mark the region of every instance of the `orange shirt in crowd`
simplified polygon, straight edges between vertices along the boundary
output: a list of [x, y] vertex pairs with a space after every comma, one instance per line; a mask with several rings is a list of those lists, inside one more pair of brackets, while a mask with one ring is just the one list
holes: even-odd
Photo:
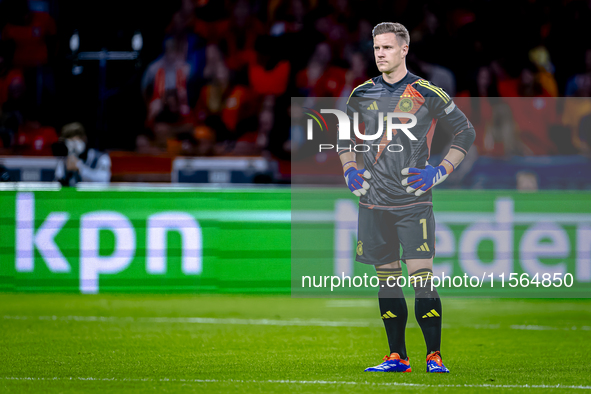
[[52, 156], [52, 152], [51, 148], [52, 144], [58, 141], [58, 137], [54, 128], [45, 126], [37, 127], [27, 127], [26, 124], [19, 128], [16, 138], [16, 142], [17, 148], [20, 154], [30, 156]]
[[[311, 86], [311, 95], [317, 97], [341, 97], [341, 93], [346, 83], [346, 76], [347, 70], [336, 66], [329, 66], [324, 72], [320, 78], [316, 82], [315, 86]], [[311, 85], [308, 80], [307, 72], [306, 68], [300, 72], [305, 74], [298, 74], [296, 82], [299, 88], [301, 83], [303, 87]]]
[[[500, 97], [523, 97], [519, 90], [520, 82], [519, 77], [514, 79], [509, 79], [500, 81], [497, 83], [497, 87]], [[540, 94], [536, 95], [536, 97], [553, 97], [543, 86], [541, 86], [542, 90]]]
[[[256, 61], [257, 57], [257, 53], [255, 50], [255, 44], [258, 37], [265, 34], [265, 30], [262, 23], [253, 17], [249, 20], [246, 31], [240, 28], [241, 27], [233, 26], [231, 22], [227, 30], [224, 35], [223, 39], [227, 46], [227, 64], [230, 69], [237, 70], [244, 66]], [[239, 46], [239, 42], [243, 42], [243, 46]]]
[[46, 37], [51, 36], [56, 34], [56, 26], [54, 20], [49, 14], [42, 12], [32, 12], [31, 22], [24, 26], [9, 24], [5, 26], [2, 32], [2, 39], [14, 41], [16, 45], [14, 55], [13, 64], [18, 67], [33, 67], [46, 64], [48, 60], [48, 49], [46, 43]]
[[273, 69], [267, 70], [262, 66], [257, 63], [252, 63], [250, 66], [248, 71], [250, 84], [255, 93], [263, 95], [280, 95], [286, 92], [290, 70], [290, 63], [284, 60], [279, 62]]
[[557, 102], [554, 98], [533, 97], [531, 98], [504, 98], [511, 109], [514, 119], [519, 131], [520, 139], [531, 151], [535, 155], [549, 155], [555, 153], [556, 148], [549, 136], [549, 127], [559, 123], [556, 106]]
[[253, 98], [247, 86], [239, 85], [229, 88], [229, 94], [223, 98], [220, 108], [211, 108], [209, 99], [212, 92], [212, 87], [208, 85], [201, 89], [199, 98], [195, 108], [195, 113], [198, 123], [204, 122], [207, 117], [212, 114], [219, 114], [222, 120], [229, 131], [235, 131], [238, 123], [244, 115], [244, 110], [247, 103]]
[[[168, 100], [174, 101], [174, 106], [179, 115], [179, 118], [175, 125], [182, 125], [192, 123], [193, 119], [190, 108], [188, 104], [187, 79], [186, 71], [180, 67], [174, 70], [167, 70], [161, 66], [156, 72], [154, 80], [154, 87], [152, 97], [149, 106], [149, 110], [148, 117], [146, 121], [146, 127], [153, 128], [158, 112], [152, 110], [155, 104], [160, 104], [159, 107], [162, 108], [167, 104], [171, 104]], [[166, 90], [166, 76], [167, 72], [174, 72], [175, 80], [175, 89]], [[168, 93], [174, 97], [167, 96]]]

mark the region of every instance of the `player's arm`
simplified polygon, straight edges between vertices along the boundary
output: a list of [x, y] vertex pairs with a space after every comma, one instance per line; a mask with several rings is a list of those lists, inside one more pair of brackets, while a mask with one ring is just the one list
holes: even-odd
[[[337, 134], [337, 150], [342, 166], [345, 181], [351, 192], [357, 196], [365, 195], [370, 186], [367, 180], [371, 178], [370, 172], [366, 170], [358, 170], [356, 158], [356, 153], [353, 148], [356, 142], [353, 133], [351, 137], [348, 141], [339, 140]], [[352, 124], [354, 110], [354, 99], [352, 103], [351, 96], [347, 103], [347, 114], [351, 125]]]
[[474, 141], [476, 133], [474, 127], [461, 110], [451, 101], [450, 105], [444, 109], [442, 116], [440, 118], [444, 128], [452, 131], [454, 136], [453, 137], [449, 153], [445, 157], [444, 161], [448, 161], [455, 167], [461, 163]]
[[464, 153], [458, 150], [454, 149], [450, 149], [448, 153], [445, 157], [440, 164], [440, 166], [445, 166], [447, 174], [449, 174], [454, 171], [457, 166], [462, 162], [465, 157]]
[[448, 174], [452, 172], [462, 162], [475, 139], [475, 131], [472, 125], [463, 112], [451, 101], [451, 111], [440, 118], [444, 128], [452, 131], [454, 136], [453, 137], [450, 150], [440, 164], [446, 168]]
[[475, 130], [463, 112], [457, 107], [453, 101], [444, 91], [439, 88], [434, 87], [438, 91], [434, 91], [436, 97], [430, 97], [431, 103], [430, 110], [439, 121], [445, 129], [452, 131], [454, 136], [452, 142], [449, 152], [437, 167], [433, 167], [429, 165], [424, 169], [410, 168], [406, 168], [402, 170], [402, 174], [409, 177], [403, 180], [402, 184], [407, 186], [407, 192], [420, 196], [437, 184], [442, 183], [457, 167], [462, 162], [475, 139]]

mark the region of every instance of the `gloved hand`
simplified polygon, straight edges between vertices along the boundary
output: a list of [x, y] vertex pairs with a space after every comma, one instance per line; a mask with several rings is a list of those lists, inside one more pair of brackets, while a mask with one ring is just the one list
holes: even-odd
[[428, 165], [423, 169], [420, 169], [412, 167], [403, 169], [401, 172], [403, 176], [409, 176], [401, 181], [403, 186], [408, 186], [406, 190], [409, 193], [413, 193], [417, 196], [420, 196], [428, 191], [434, 186], [443, 182], [448, 176], [446, 168], [442, 165], [435, 167]]
[[366, 170], [358, 170], [354, 167], [349, 167], [344, 174], [347, 185], [353, 194], [359, 197], [366, 194], [371, 185], [365, 180], [371, 179], [371, 173]]

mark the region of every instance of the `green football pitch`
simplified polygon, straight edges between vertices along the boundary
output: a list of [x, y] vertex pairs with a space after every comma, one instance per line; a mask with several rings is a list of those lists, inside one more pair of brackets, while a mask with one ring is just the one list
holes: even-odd
[[409, 325], [407, 331], [407, 344], [413, 373], [363, 373], [364, 367], [379, 364], [387, 349], [376, 299], [297, 299], [281, 296], [185, 296], [1, 294], [0, 299], [0, 392], [200, 392], [321, 392], [357, 393], [396, 390], [421, 393], [428, 389], [455, 392], [591, 392], [591, 300], [524, 300], [444, 299], [444, 324], [442, 354], [451, 374], [426, 374], [425, 369], [425, 348], [421, 333], [414, 319], [413, 303], [409, 300]]

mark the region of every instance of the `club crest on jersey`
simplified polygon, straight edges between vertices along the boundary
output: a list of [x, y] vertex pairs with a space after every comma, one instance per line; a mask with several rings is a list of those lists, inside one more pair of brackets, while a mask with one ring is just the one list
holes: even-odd
[[358, 241], [357, 248], [356, 246], [356, 251], [357, 255], [361, 256], [363, 253], [362, 241]]
[[408, 98], [402, 98], [399, 103], [399, 109], [404, 112], [408, 112], [412, 110], [414, 105], [412, 100]]

